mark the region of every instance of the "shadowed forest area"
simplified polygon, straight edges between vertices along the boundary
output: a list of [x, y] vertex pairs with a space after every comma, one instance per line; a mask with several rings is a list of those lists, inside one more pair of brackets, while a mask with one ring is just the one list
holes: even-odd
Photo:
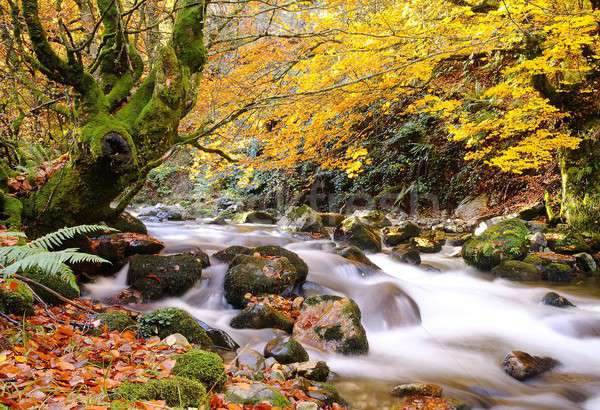
[[69, 0], [0, 0], [0, 408], [41, 409], [199, 408], [236, 410], [451, 409], [600, 410], [600, 0]]

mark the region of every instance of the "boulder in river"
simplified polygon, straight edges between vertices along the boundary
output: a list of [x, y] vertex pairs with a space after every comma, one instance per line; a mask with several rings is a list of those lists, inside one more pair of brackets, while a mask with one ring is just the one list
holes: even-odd
[[441, 251], [443, 244], [446, 240], [440, 240], [434, 237], [416, 236], [418, 237], [413, 237], [410, 241], [410, 243], [414, 248], [423, 253], [437, 253]]
[[398, 225], [387, 227], [382, 230], [383, 236], [383, 240], [386, 246], [392, 247], [400, 244], [420, 235], [421, 231], [420, 227], [412, 221], [402, 221]]
[[368, 225], [363, 223], [358, 217], [354, 216], [344, 220], [341, 226], [336, 229], [334, 233], [334, 238], [337, 240], [342, 240], [363, 250], [376, 253], [381, 251], [382, 247], [381, 241], [381, 237], [377, 231]]
[[313, 296], [305, 299], [293, 330], [293, 337], [304, 344], [326, 351], [347, 354], [366, 354], [368, 350], [368, 343], [365, 331], [361, 323], [361, 311], [353, 300], [337, 296], [323, 295], [321, 296]]
[[264, 303], [256, 303], [245, 308], [236, 316], [231, 320], [230, 327], [238, 329], [264, 329], [269, 328], [280, 329], [285, 331], [291, 333], [294, 324], [293, 320], [275, 308]]
[[503, 278], [516, 281], [537, 281], [542, 280], [542, 271], [534, 264], [516, 260], [504, 260], [497, 266], [492, 269], [492, 273], [497, 277]]
[[278, 222], [279, 227], [287, 231], [294, 232], [318, 232], [322, 230], [323, 226], [323, 222], [319, 213], [306, 204], [298, 207], [293, 207], [287, 210], [285, 214]]
[[380, 229], [386, 227], [388, 227], [392, 225], [391, 221], [388, 219], [385, 213], [379, 210], [357, 210], [352, 215], [359, 218], [361, 222], [375, 229]]
[[380, 268], [372, 262], [370, 260], [358, 247], [354, 246], [346, 246], [336, 250], [337, 254], [344, 258], [356, 263], [364, 265], [374, 270], [380, 270]]
[[253, 253], [251, 248], [246, 247], [242, 246], [231, 246], [215, 253], [213, 257], [223, 262], [230, 263], [234, 260], [236, 256], [241, 255], [250, 255]]
[[167, 296], [177, 296], [181, 295], [191, 288], [195, 283], [201, 279], [203, 263], [202, 257], [188, 253], [167, 256], [151, 255], [137, 255], [130, 258], [130, 266], [128, 274], [128, 282], [132, 288], [141, 291], [144, 301], [155, 300]]
[[542, 302], [543, 304], [551, 306], [560, 308], [575, 307], [575, 305], [566, 298], [562, 296], [555, 292], [549, 292], [543, 297]]
[[533, 356], [527, 353], [520, 351], [513, 351], [505, 357], [502, 364], [504, 371], [512, 377], [520, 381], [524, 381], [539, 375], [552, 369], [560, 363], [554, 359], [547, 357], [543, 357]]
[[264, 349], [264, 357], [267, 358], [273, 357], [279, 364], [288, 364], [300, 362], [305, 362], [309, 360], [309, 355], [301, 344], [290, 336], [278, 336], [268, 342]]
[[279, 246], [268, 245], [266, 246], [260, 246], [252, 249], [252, 254], [257, 253], [264, 257], [284, 257], [293, 265], [296, 270], [298, 276], [297, 283], [305, 282], [309, 270], [308, 266], [296, 253]]
[[290, 294], [298, 280], [299, 276], [295, 267], [284, 257], [266, 258], [261, 256], [251, 255], [238, 255], [232, 262], [225, 275], [224, 285], [226, 301], [236, 308], [243, 308], [247, 302], [245, 298], [246, 293], [256, 296], [268, 294], [274, 294], [279, 295], [286, 294]]
[[529, 237], [529, 231], [524, 222], [518, 219], [511, 219], [500, 222], [489, 228], [479, 236], [476, 236], [467, 241], [463, 247], [463, 256], [466, 262], [471, 265], [483, 270], [490, 270], [501, 263], [504, 260], [522, 260], [527, 254], [530, 246]]
[[576, 259], [576, 264], [579, 269], [583, 272], [590, 274], [598, 271], [596, 262], [592, 256], [588, 253], [584, 253], [580, 253], [573, 255]]
[[148, 234], [147, 229], [143, 222], [139, 219], [135, 217], [128, 212], [124, 211], [119, 216], [109, 223], [109, 226], [121, 232], [129, 232], [143, 234]]
[[410, 245], [400, 245], [395, 247], [390, 254], [391, 258], [400, 262], [416, 266], [421, 264], [421, 259], [419, 250], [414, 247]]
[[237, 214], [233, 218], [233, 222], [240, 224], [276, 224], [276, 218], [268, 212], [260, 211], [248, 211]]
[[535, 265], [542, 273], [542, 279], [552, 282], [565, 283], [571, 282], [577, 275], [575, 271], [576, 259], [573, 255], [565, 255], [552, 252], [536, 252], [528, 255], [523, 261], [524, 262]]

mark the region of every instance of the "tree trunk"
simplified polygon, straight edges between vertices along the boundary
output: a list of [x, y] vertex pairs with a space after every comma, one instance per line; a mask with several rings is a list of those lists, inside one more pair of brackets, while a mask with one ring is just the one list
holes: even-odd
[[171, 37], [156, 55], [145, 79], [141, 80], [144, 65], [135, 48], [130, 45], [122, 20], [121, 2], [109, 0], [97, 0], [98, 10], [103, 10], [102, 23], [104, 27], [103, 49], [99, 51], [98, 76], [94, 77], [83, 66], [77, 50], [67, 50], [67, 60], [62, 59], [50, 46], [38, 15], [38, 0], [22, 0], [22, 10], [38, 69], [52, 80], [72, 87], [77, 94], [78, 144], [70, 154], [70, 163], [54, 174], [46, 184], [27, 198], [19, 198], [23, 209], [15, 203], [15, 198], [6, 194], [0, 177], [0, 213], [6, 217], [4, 221], [16, 228], [22, 223], [29, 233], [36, 235], [69, 225], [107, 221], [116, 216], [110, 204], [130, 186], [145, 176], [152, 167], [158, 165], [164, 154], [182, 138], [178, 134], [179, 122], [194, 105], [200, 73], [207, 59], [203, 39], [203, 28], [206, 5], [204, 0], [184, 0], [177, 12]]
[[564, 153], [561, 160], [562, 182], [562, 213], [568, 223], [576, 229], [594, 231], [600, 231], [600, 133], [598, 128], [591, 137], [583, 140], [578, 149]]

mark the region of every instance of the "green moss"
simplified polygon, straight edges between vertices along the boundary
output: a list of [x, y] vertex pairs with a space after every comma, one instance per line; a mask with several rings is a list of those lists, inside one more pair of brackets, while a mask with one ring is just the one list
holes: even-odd
[[472, 238], [466, 242], [463, 248], [463, 257], [467, 263], [484, 270], [490, 270], [499, 264], [504, 260], [521, 260], [527, 255], [530, 243], [528, 237], [529, 231], [524, 222], [518, 219], [511, 219], [499, 223], [486, 230], [482, 235]]
[[512, 280], [523, 281], [534, 281], [542, 279], [542, 271], [535, 264], [522, 261], [508, 260], [504, 260], [497, 266], [493, 268], [492, 273], [496, 276]]
[[196, 380], [202, 383], [208, 391], [220, 391], [227, 379], [223, 361], [218, 354], [197, 349], [193, 349], [177, 357], [175, 365], [172, 370], [172, 374], [178, 376]]
[[190, 343], [197, 344], [204, 348], [208, 348], [213, 344], [206, 332], [191, 315], [182, 309], [174, 308], [162, 308], [141, 316], [138, 321], [140, 337], [147, 338], [157, 336], [163, 339], [173, 334], [178, 333], [186, 337]]
[[559, 253], [572, 254], [590, 251], [590, 247], [586, 242], [585, 238], [578, 232], [572, 229], [551, 229], [544, 232], [546, 238], [548, 242], [548, 246], [554, 251]]
[[[336, 326], [329, 327], [325, 329], [322, 333], [322, 337], [326, 340], [328, 341], [335, 340], [337, 341], [342, 340], [343, 336], [342, 330], [340, 325], [334, 325]], [[319, 328], [315, 328], [316, 333], [321, 333], [321, 332]]]
[[9, 227], [14, 230], [21, 228], [22, 218], [23, 206], [22, 202], [18, 199], [10, 195], [4, 193], [0, 189], [0, 225], [4, 225]]
[[[34, 269], [21, 273], [23, 276], [27, 277], [56, 292], [66, 298], [72, 300], [80, 297], [80, 290], [77, 284], [76, 277], [72, 274], [58, 274], [50, 275], [38, 269]], [[40, 287], [34, 284], [30, 284], [31, 287], [38, 296], [48, 304], [62, 304], [63, 302], [60, 298]]]
[[289, 408], [291, 405], [289, 401], [284, 395], [273, 387], [260, 383], [254, 383], [249, 386], [245, 385], [229, 385], [226, 387], [225, 396], [226, 401], [239, 404], [251, 404], [268, 403], [275, 407], [285, 408]]
[[186, 0], [177, 15], [173, 29], [173, 45], [178, 58], [184, 64], [189, 67], [192, 73], [198, 72], [207, 61], [207, 53], [205, 48], [203, 36], [204, 18], [204, 1]]
[[19, 316], [31, 316], [34, 312], [33, 304], [34, 302], [34, 298], [32, 293], [28, 286], [22, 282], [14, 279], [6, 279], [0, 286], [0, 309], [3, 313], [12, 314]]
[[189, 407], [204, 408], [208, 403], [208, 397], [204, 385], [197, 381], [181, 377], [170, 377], [170, 378], [158, 380], [152, 380], [142, 384], [128, 382], [123, 384], [112, 393], [111, 398], [119, 400], [124, 400], [129, 402], [157, 400], [164, 400], [168, 406], [185, 408]]
[[105, 330], [122, 332], [126, 330], [136, 330], [137, 324], [128, 314], [121, 312], [113, 311], [115, 312], [106, 312], [101, 314], [97, 316], [96, 320], [100, 321], [100, 325], [95, 329], [93, 329], [90, 333], [94, 335], [98, 335], [102, 334]]

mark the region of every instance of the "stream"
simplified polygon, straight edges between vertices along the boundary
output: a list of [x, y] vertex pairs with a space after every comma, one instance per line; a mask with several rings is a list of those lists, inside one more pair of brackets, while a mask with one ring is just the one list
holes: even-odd
[[[397, 384], [413, 382], [437, 383], [443, 386], [445, 396], [458, 398], [477, 408], [508, 409], [600, 409], [600, 286], [552, 287], [573, 302], [578, 308], [561, 309], [540, 304], [540, 300], [550, 289], [547, 284], [523, 284], [492, 278], [466, 266], [461, 258], [451, 256], [458, 248], [445, 247], [440, 254], [422, 255], [423, 262], [442, 271], [436, 272], [396, 262], [384, 253], [368, 256], [383, 271], [366, 275], [353, 264], [332, 252], [335, 244], [328, 240], [313, 240], [293, 236], [266, 225], [204, 225], [194, 222], [148, 224], [149, 234], [166, 243], [165, 253], [175, 253], [198, 248], [210, 254], [232, 245], [254, 246], [279, 245], [297, 253], [309, 266], [308, 282], [304, 286], [305, 294], [323, 293], [344, 295], [354, 299], [360, 308], [370, 347], [369, 355], [349, 357], [307, 349], [312, 359], [326, 360], [335, 376], [333, 382], [354, 409], [390, 409], [398, 400], [390, 395], [391, 388]], [[242, 346], [248, 346], [262, 352], [264, 345], [275, 334], [270, 330], [237, 330], [229, 327], [229, 321], [238, 313], [226, 303], [223, 294], [223, 281], [227, 266], [211, 258], [212, 266], [204, 270], [202, 281], [180, 298], [166, 299], [150, 305], [148, 309], [170, 306], [183, 308], [211, 326], [225, 330]], [[501, 365], [503, 357], [512, 350], [522, 350], [534, 355], [553, 357], [562, 363], [556, 370], [524, 383], [505, 375]], [[126, 286], [127, 266], [113, 278], [104, 278], [86, 287], [89, 296], [100, 299], [116, 294]]]

